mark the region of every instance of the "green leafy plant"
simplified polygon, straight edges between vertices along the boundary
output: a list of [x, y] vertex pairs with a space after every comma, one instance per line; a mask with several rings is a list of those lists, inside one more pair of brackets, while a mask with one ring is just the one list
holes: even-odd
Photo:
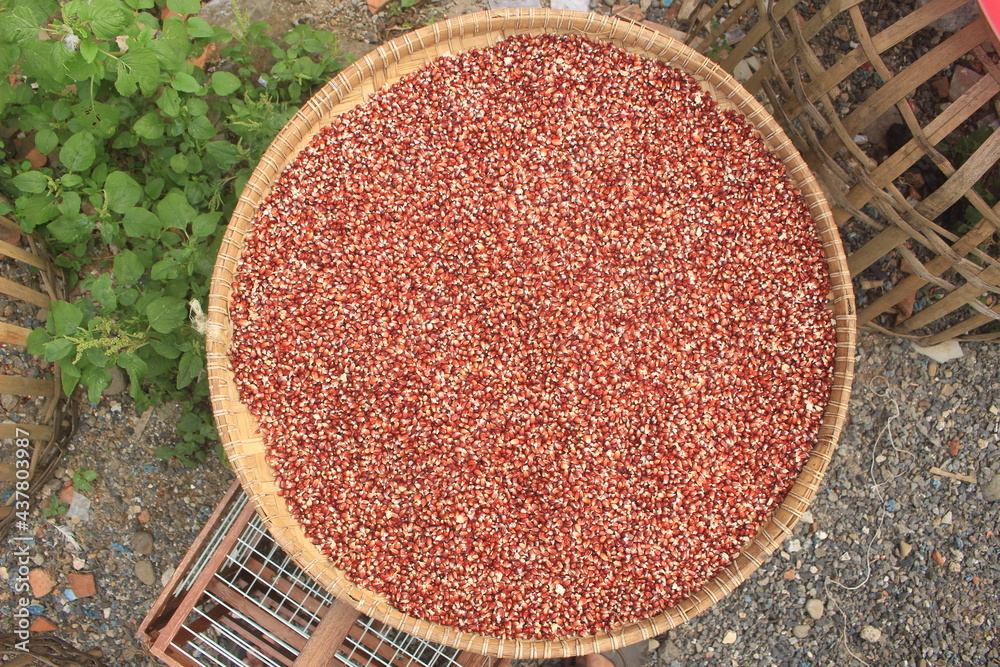
[[[0, 213], [14, 216], [26, 232], [38, 232], [66, 274], [72, 300], [53, 303], [44, 326], [29, 335], [29, 350], [59, 364], [63, 387], [68, 395], [81, 383], [95, 405], [111, 382], [111, 367], [127, 372], [137, 410], [169, 400], [181, 400], [185, 414], [176, 430], [185, 443], [158, 453], [194, 465], [205, 458], [206, 446], [217, 440], [208, 411], [203, 338], [189, 315], [201, 312], [226, 219], [260, 155], [303, 98], [340, 68], [335, 35], [301, 25], [276, 40], [266, 36], [266, 24], [241, 21], [236, 35], [194, 16], [160, 18], [152, 0], [0, 0], [0, 128], [29, 140], [49, 160], [41, 169], [15, 157], [12, 142], [4, 145], [7, 159], [0, 162], [0, 186], [13, 202], [0, 205]], [[198, 0], [167, 0], [166, 6], [180, 14], [194, 14], [200, 6]], [[209, 73], [194, 63], [208, 48], [216, 48], [217, 68]], [[270, 53], [275, 62], [269, 69], [260, 69], [261, 53]]]
[[56, 494], [52, 494], [49, 501], [49, 507], [42, 509], [42, 513], [43, 517], [50, 518], [56, 517], [65, 514], [69, 509], [68, 504], [63, 503]]
[[91, 483], [97, 479], [98, 475], [96, 471], [88, 469], [78, 468], [76, 472], [73, 474], [72, 481], [74, 489], [84, 492], [89, 491], [92, 487]]
[[411, 8], [417, 5], [420, 0], [397, 0], [387, 5], [386, 10], [390, 17], [400, 17], [403, 11], [403, 10]]
[[[732, 47], [729, 43], [725, 34], [723, 34], [712, 43], [708, 48], [705, 53], [708, 58], [714, 61], [720, 61], [727, 56]], [[716, 19], [712, 18], [709, 24], [709, 30], [714, 31], [720, 27], [719, 23]]]

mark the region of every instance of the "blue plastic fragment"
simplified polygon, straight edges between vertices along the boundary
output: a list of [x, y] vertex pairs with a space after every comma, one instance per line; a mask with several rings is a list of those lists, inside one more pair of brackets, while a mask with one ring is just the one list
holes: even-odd
[[75, 594], [71, 589], [68, 588], [63, 591], [64, 596], [70, 601], [75, 601], [77, 598]]
[[889, 499], [885, 504], [885, 511], [892, 513], [897, 512], [898, 506], [895, 500]]
[[36, 616], [41, 615], [45, 612], [43, 605], [33, 604], [28, 606], [29, 613]]
[[935, 478], [931, 480], [931, 484], [934, 489], [938, 489], [941, 485], [941, 482], [937, 479]]
[[663, 0], [662, 6], [665, 8], [672, 6], [673, 0]]
[[126, 547], [118, 543], [112, 542], [111, 541], [110, 545], [113, 549], [125, 555], [132, 556], [131, 551]]

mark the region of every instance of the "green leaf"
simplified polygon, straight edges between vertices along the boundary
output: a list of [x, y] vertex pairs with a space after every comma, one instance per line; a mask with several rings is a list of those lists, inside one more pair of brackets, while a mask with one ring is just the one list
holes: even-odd
[[216, 94], [223, 96], [227, 96], [240, 88], [242, 84], [239, 78], [231, 73], [223, 71], [217, 71], [212, 74], [211, 79], [212, 87]]
[[94, 217], [81, 213], [72, 213], [70, 214], [62, 214], [49, 224], [46, 228], [57, 240], [67, 244], [75, 244], [87, 240], [95, 229]]
[[182, 173], [186, 172], [188, 164], [188, 159], [186, 155], [182, 153], [178, 153], [170, 158], [170, 166], [173, 171], [177, 173]]
[[191, 117], [203, 116], [208, 112], [209, 106], [205, 99], [194, 97], [188, 99], [186, 102], [186, 107], [188, 112]]
[[95, 405], [100, 402], [102, 393], [105, 389], [111, 385], [112, 379], [109, 371], [105, 368], [94, 366], [87, 366], [82, 373], [81, 381], [87, 388], [88, 399], [91, 404]]
[[85, 62], [89, 63], [93, 63], [100, 51], [98, 43], [88, 38], [81, 41], [79, 48], [80, 48], [80, 52]]
[[[152, 344], [152, 348], [162, 357], [169, 359], [175, 359], [179, 357], [181, 353], [177, 346], [171, 343], [164, 341], [154, 341]], [[40, 331], [44, 332], [44, 328]]]
[[200, 116], [192, 119], [189, 123], [188, 128], [188, 132], [192, 138], [201, 141], [206, 141], [214, 138], [218, 132], [209, 119], [205, 116]]
[[0, 41], [12, 43], [25, 43], [37, 38], [39, 28], [44, 18], [36, 16], [28, 6], [15, 6], [12, 11], [3, 13], [0, 19]]
[[195, 217], [196, 211], [188, 202], [187, 197], [182, 193], [175, 190], [165, 195], [157, 205], [157, 214], [164, 228], [170, 228], [174, 227], [183, 229], [187, 227], [190, 220]]
[[194, 94], [203, 94], [203, 87], [192, 75], [182, 72], [175, 74], [172, 84], [173, 88], [180, 92], [184, 92]]
[[179, 95], [173, 88], [164, 88], [161, 94], [156, 101], [157, 105], [167, 117], [174, 118], [180, 114], [181, 106]]
[[[139, 46], [135, 46], [122, 55], [118, 63], [118, 78], [122, 78], [123, 74], [127, 76], [128, 81], [137, 82], [144, 96], [151, 97], [155, 92], [159, 84], [160, 66], [153, 52], [148, 49]], [[134, 93], [134, 84], [131, 89]]]
[[79, 327], [83, 320], [83, 313], [80, 308], [73, 304], [63, 301], [52, 301], [49, 316], [52, 324], [52, 332], [58, 336], [68, 336], [77, 332]]
[[128, 174], [121, 171], [114, 171], [105, 179], [104, 188], [108, 207], [118, 213], [124, 213], [136, 204], [142, 196], [142, 187]]
[[125, 212], [122, 223], [126, 235], [135, 238], [154, 238], [158, 235], [162, 228], [159, 218], [152, 212], [142, 208], [134, 207]]
[[15, 176], [12, 180], [13, 185], [18, 188], [21, 192], [30, 193], [41, 193], [46, 191], [50, 179], [44, 174], [38, 171], [33, 170]]
[[69, 190], [62, 193], [62, 200], [58, 207], [60, 212], [67, 215], [74, 214], [80, 212], [82, 203], [81, 196], [77, 192]]
[[199, 0], [167, 0], [167, 6], [170, 10], [182, 15], [191, 15], [196, 14], [202, 9]]
[[171, 280], [176, 279], [179, 275], [180, 266], [174, 258], [168, 256], [155, 263], [151, 269], [151, 277], [155, 280]]
[[159, 199], [165, 186], [165, 181], [161, 176], [148, 178], [145, 186], [144, 191], [149, 198], [154, 200]]
[[72, 172], [84, 171], [92, 165], [96, 157], [95, 140], [94, 135], [86, 131], [72, 135], [66, 142], [60, 152], [59, 158], [66, 170]]
[[114, 258], [113, 263], [113, 270], [115, 281], [118, 285], [132, 285], [142, 277], [145, 272], [145, 265], [134, 251], [126, 249]]
[[154, 140], [160, 138], [164, 132], [164, 122], [157, 112], [151, 111], [140, 118], [133, 127], [134, 132], [141, 137], [148, 140]]
[[177, 380], [177, 388], [182, 389], [192, 383], [200, 374], [204, 368], [204, 363], [200, 355], [189, 352], [185, 352], [180, 359]]
[[134, 399], [138, 402], [144, 402], [144, 395], [141, 389], [142, 382], [148, 374], [148, 364], [133, 352], [123, 352], [118, 355], [117, 365], [122, 368], [128, 373], [131, 387], [130, 392]]
[[220, 171], [225, 171], [240, 160], [240, 153], [238, 147], [231, 143], [224, 141], [209, 141], [205, 146], [205, 152], [206, 156], [212, 158], [215, 162]]
[[154, 455], [160, 459], [164, 461], [171, 461], [174, 457], [174, 448], [170, 446], [160, 446], [153, 451]]
[[169, 333], [183, 325], [187, 319], [187, 305], [181, 298], [165, 296], [156, 299], [147, 306], [145, 312], [153, 329], [160, 333]]
[[36, 193], [27, 196], [19, 197], [15, 200], [17, 216], [24, 231], [30, 233], [39, 225], [49, 222], [60, 213], [55, 202], [55, 197], [47, 193]]
[[58, 138], [55, 132], [47, 127], [36, 132], [35, 143], [37, 149], [43, 154], [47, 154], [53, 151], [58, 145]]
[[27, 337], [27, 349], [30, 354], [36, 355], [40, 355], [44, 354], [46, 344], [51, 340], [51, 336], [45, 328], [40, 327], [33, 330]]
[[112, 39], [124, 32], [131, 18], [131, 13], [117, 0], [88, 0], [85, 12], [81, 12], [82, 17], [89, 20], [89, 24], [94, 36], [101, 40]]
[[81, 373], [74, 364], [65, 359], [59, 362], [59, 366], [61, 373], [61, 377], [63, 393], [67, 396], [71, 396], [79, 383], [81, 378]]
[[198, 215], [192, 222], [192, 233], [195, 238], [205, 238], [215, 233], [222, 217], [222, 212], [211, 212]]
[[189, 36], [196, 38], [212, 38], [214, 35], [214, 28], [205, 20], [197, 16], [191, 16], [187, 21]]
[[114, 310], [117, 306], [117, 299], [112, 284], [110, 273], [102, 273], [94, 282], [90, 289], [91, 296], [106, 310]]
[[82, 184], [83, 180], [81, 176], [77, 174], [65, 174], [60, 179], [60, 184], [65, 188], [75, 188]]
[[56, 338], [47, 343], [44, 347], [43, 358], [47, 361], [58, 361], [67, 357], [75, 350], [75, 344], [71, 341], [65, 338]]

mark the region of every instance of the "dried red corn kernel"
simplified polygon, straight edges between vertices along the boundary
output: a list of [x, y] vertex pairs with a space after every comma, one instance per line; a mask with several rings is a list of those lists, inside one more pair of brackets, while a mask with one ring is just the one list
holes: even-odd
[[507, 38], [494, 47], [442, 58], [392, 85], [322, 130], [281, 176], [253, 222], [234, 286], [232, 359], [241, 396], [259, 421], [283, 496], [307, 533], [354, 582], [384, 596], [403, 612], [471, 632], [522, 639], [585, 635], [655, 615], [700, 588], [730, 562], [788, 491], [812, 449], [829, 392], [835, 340], [827, 271], [806, 205], [760, 137], [736, 112], [722, 111], [688, 74], [578, 36], [521, 36]]

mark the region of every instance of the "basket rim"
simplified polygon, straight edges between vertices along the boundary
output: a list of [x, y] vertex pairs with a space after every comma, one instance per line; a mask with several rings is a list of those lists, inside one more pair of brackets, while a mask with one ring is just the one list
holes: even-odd
[[[239, 199], [221, 245], [212, 278], [208, 305], [207, 362], [212, 407], [224, 448], [249, 499], [279, 545], [305, 572], [332, 594], [367, 615], [417, 637], [462, 650], [499, 657], [522, 659], [552, 658], [604, 652], [654, 637], [696, 616], [734, 590], [788, 537], [814, 496], [829, 464], [846, 418], [852, 380], [856, 331], [853, 290], [839, 233], [817, 181], [778, 124], [756, 100], [718, 66], [681, 43], [649, 27], [616, 18], [566, 10], [514, 9], [479, 12], [440, 22], [392, 40], [342, 71], [311, 98], [279, 133], [258, 164]], [[589, 636], [542, 640], [507, 639], [459, 631], [402, 613], [382, 598], [349, 582], [307, 538], [276, 491], [273, 474], [265, 461], [259, 426], [239, 399], [228, 357], [231, 327], [228, 316], [232, 285], [245, 234], [258, 207], [269, 192], [274, 179], [322, 126], [394, 79], [386, 75], [403, 62], [429, 62], [442, 53], [455, 53], [492, 44], [509, 34], [538, 33], [571, 33], [615, 44], [631, 52], [666, 61], [707, 84], [721, 105], [738, 109], [780, 159], [809, 207], [826, 259], [832, 287], [830, 302], [836, 321], [836, 353], [833, 384], [815, 446], [785, 499], [730, 565], [686, 599], [655, 616]]]

